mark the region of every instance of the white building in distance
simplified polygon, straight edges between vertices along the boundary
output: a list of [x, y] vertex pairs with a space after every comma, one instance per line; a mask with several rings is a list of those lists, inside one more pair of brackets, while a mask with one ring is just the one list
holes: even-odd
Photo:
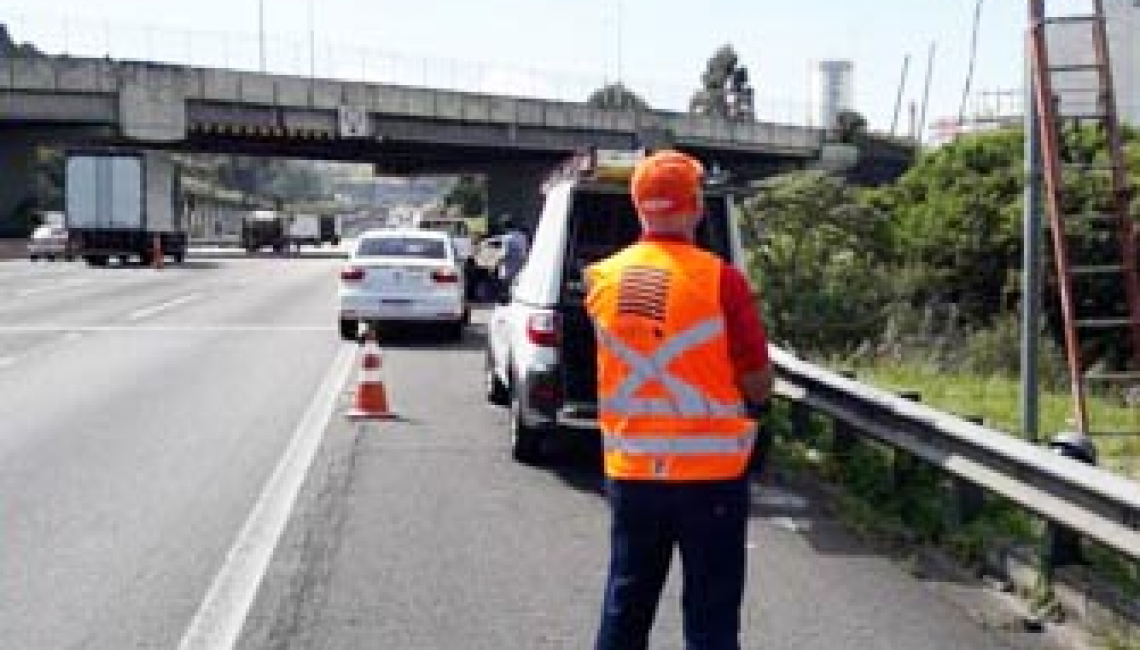
[[836, 121], [836, 117], [840, 111], [854, 109], [854, 65], [851, 60], [820, 60], [815, 69], [816, 82], [814, 86], [815, 126], [826, 128], [834, 128]]

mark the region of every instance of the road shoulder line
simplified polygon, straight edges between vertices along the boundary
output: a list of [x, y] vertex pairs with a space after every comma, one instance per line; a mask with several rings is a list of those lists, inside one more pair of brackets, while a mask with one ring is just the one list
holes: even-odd
[[263, 490], [205, 597], [178, 645], [179, 650], [228, 650], [234, 647], [276, 546], [288, 520], [299, 491], [332, 415], [356, 354], [356, 346], [341, 346], [328, 373], [320, 384], [315, 398], [299, 422], [289, 445]]

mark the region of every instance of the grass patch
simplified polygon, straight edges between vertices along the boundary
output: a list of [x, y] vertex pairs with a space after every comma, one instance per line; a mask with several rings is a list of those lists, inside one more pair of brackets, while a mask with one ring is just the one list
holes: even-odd
[[[936, 408], [965, 417], [981, 417], [988, 427], [1023, 437], [1020, 419], [1020, 382], [1004, 376], [984, 377], [904, 365], [861, 366], [855, 369], [860, 381], [891, 391], [913, 390], [921, 394], [923, 402]], [[1140, 408], [1123, 406], [1118, 400], [1092, 397], [1087, 402], [1101, 465], [1111, 470], [1134, 479], [1140, 479]], [[1076, 429], [1069, 416], [1072, 411], [1070, 395], [1043, 391], [1039, 398], [1040, 411], [1039, 420], [1040, 437], [1045, 441], [1057, 432]], [[1105, 432], [1131, 432], [1136, 435], [1101, 435]]]

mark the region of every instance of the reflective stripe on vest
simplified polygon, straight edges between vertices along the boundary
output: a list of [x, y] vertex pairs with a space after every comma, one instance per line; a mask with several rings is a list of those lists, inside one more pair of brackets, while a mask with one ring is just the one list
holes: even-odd
[[[722, 317], [702, 320], [688, 329], [666, 339], [660, 347], [650, 355], [643, 355], [600, 327], [596, 328], [597, 340], [631, 367], [632, 371], [611, 395], [600, 397], [599, 408], [614, 415], [629, 417], [663, 415], [686, 417], [747, 417], [747, 410], [743, 402], [723, 403], [706, 398], [700, 391], [668, 372], [667, 367], [673, 359], [721, 334], [726, 326]], [[672, 399], [634, 397], [639, 388], [650, 381], [658, 381], [672, 393]]]
[[605, 435], [603, 441], [604, 451], [618, 451], [630, 454], [680, 455], [733, 454], [748, 452], [754, 444], [755, 432], [750, 432], [743, 435], [725, 436], [718, 434], [688, 434], [684, 437], [666, 436], [647, 436], [643, 435], [629, 436]]

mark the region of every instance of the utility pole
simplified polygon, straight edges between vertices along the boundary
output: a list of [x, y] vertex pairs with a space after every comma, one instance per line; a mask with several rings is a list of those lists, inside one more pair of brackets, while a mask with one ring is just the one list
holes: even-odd
[[258, 9], [259, 55], [260, 72], [266, 73], [266, 60], [265, 37], [264, 12], [264, 0], [259, 0]]
[[1029, 53], [1034, 26], [1032, 21], [1026, 34], [1024, 127], [1025, 131], [1025, 183], [1023, 205], [1023, 249], [1021, 346], [1020, 353], [1021, 377], [1021, 429], [1029, 442], [1038, 442], [1039, 413], [1038, 350], [1039, 346], [1041, 301], [1040, 292], [1041, 258], [1041, 175], [1042, 165], [1039, 126], [1040, 118], [1036, 101], [1033, 61]]
[[926, 116], [929, 97], [930, 86], [935, 56], [935, 48], [936, 44], [932, 40], [929, 50], [924, 92], [918, 126], [917, 140], [920, 146], [925, 140]]
[[310, 79], [315, 79], [315, 34], [314, 11], [313, 0], [308, 0], [309, 43], [310, 57]]
[[617, 9], [616, 28], [617, 47], [616, 62], [616, 70], [617, 80], [620, 85], [623, 81], [623, 4], [622, 0], [616, 0]]
[[905, 55], [903, 63], [902, 70], [890, 131], [891, 135], [895, 135], [906, 83], [908, 70], [910, 59], [910, 53]]

